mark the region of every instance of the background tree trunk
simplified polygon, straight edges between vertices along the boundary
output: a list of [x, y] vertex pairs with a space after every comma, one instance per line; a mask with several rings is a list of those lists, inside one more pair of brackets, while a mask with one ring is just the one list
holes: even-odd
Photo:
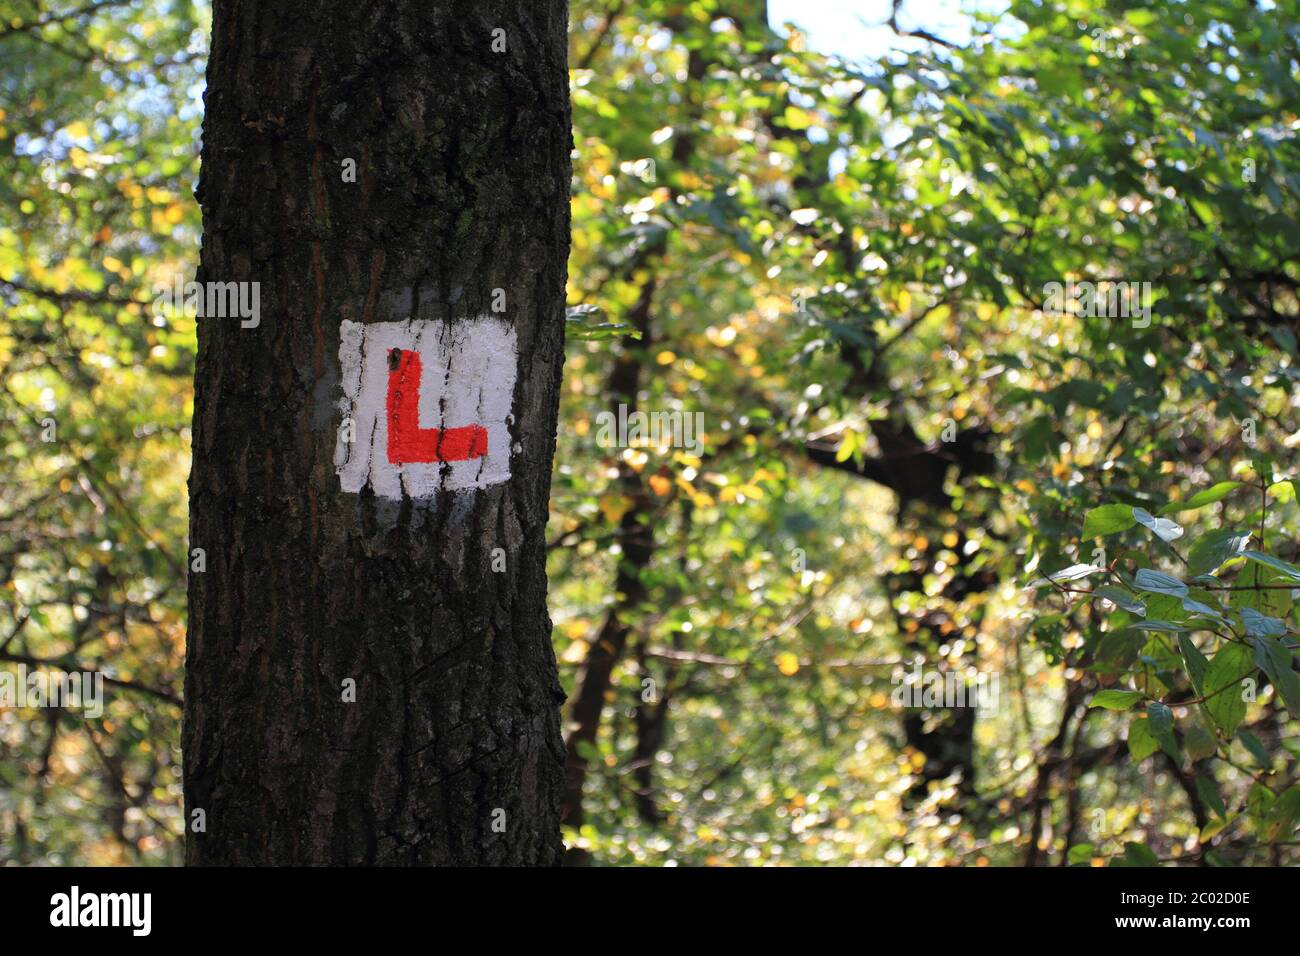
[[[565, 0], [375, 5], [336, 0], [282, 6], [218, 0], [214, 9], [200, 188], [204, 234], [199, 280], [260, 282], [261, 324], [242, 329], [238, 319], [200, 318], [191, 480], [191, 547], [206, 550], [206, 571], [191, 574], [184, 741], [187, 824], [202, 809], [206, 831], [187, 833], [189, 864], [553, 864], [560, 859], [559, 802], [564, 776], [558, 705], [562, 699], [547, 617], [544, 537], [563, 351], [570, 153]], [[340, 323], [421, 319], [451, 321], [492, 314], [493, 290], [501, 288], [518, 343], [510, 481], [480, 490], [398, 501], [342, 491], [334, 463], [340, 392]], [[356, 703], [343, 702], [345, 680], [356, 681]], [[356, 182], [344, 182], [345, 159], [356, 160]], [[497, 547], [505, 552], [505, 573], [491, 568]]]

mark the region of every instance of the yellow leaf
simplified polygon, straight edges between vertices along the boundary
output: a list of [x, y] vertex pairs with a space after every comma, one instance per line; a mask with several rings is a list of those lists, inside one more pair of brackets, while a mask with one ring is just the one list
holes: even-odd
[[858, 444], [858, 434], [854, 429], [846, 428], [842, 434], [841, 442], [836, 452], [835, 458], [837, 462], [845, 462], [852, 456]]
[[602, 514], [610, 523], [617, 523], [629, 509], [632, 504], [632, 499], [624, 495], [615, 495], [602, 498], [599, 505]]
[[784, 111], [783, 118], [787, 127], [792, 130], [800, 130], [807, 129], [812, 123], [814, 118], [812, 114], [794, 105], [787, 105]]
[[649, 477], [648, 481], [652, 489], [657, 496], [666, 496], [672, 488], [672, 481], [666, 476], [656, 474]]
[[1206, 843], [1223, 830], [1232, 821], [1232, 817], [1226, 820], [1211, 819], [1200, 832], [1199, 836], [1199, 840], [1202, 844]]

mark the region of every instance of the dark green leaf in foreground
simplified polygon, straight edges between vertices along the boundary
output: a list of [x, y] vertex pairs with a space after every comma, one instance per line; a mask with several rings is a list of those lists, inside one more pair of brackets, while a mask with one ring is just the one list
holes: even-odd
[[1243, 719], [1248, 707], [1242, 693], [1241, 681], [1255, 671], [1250, 649], [1239, 643], [1231, 643], [1223, 646], [1211, 659], [1204, 678], [1203, 695], [1206, 699], [1205, 707], [1218, 728], [1226, 735], [1231, 736]]
[[1129, 529], [1137, 523], [1132, 506], [1116, 504], [1106, 504], [1093, 509], [1086, 514], [1083, 526], [1082, 537], [1086, 539], [1113, 534]]

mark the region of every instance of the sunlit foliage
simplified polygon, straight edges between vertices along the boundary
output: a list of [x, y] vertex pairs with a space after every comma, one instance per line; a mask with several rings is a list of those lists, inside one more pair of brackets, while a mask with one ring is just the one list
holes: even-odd
[[[570, 334], [552, 495], [550, 601], [584, 799], [565, 839], [597, 863], [851, 863], [937, 865], [1294, 862], [1297, 818], [1297, 511], [1295, 469], [1300, 262], [1300, 104], [1294, 3], [1014, 1], [957, 45], [934, 23], [881, 58], [844, 63], [767, 24], [760, 0], [575, 0], [570, 9], [574, 158]], [[199, 220], [194, 199], [207, 7], [185, 3], [44, 4], [0, 1], [0, 349], [5, 467], [0, 486], [0, 662], [101, 672], [115, 680], [102, 718], [48, 709], [0, 709], [0, 861], [172, 864], [180, 859], [179, 720], [182, 676], [193, 320], [153, 308], [155, 286], [194, 272]], [[897, 703], [898, 677], [915, 665], [998, 681], [996, 701], [970, 722]], [[1138, 282], [1150, 321], [1049, 303], [1051, 283]], [[701, 444], [604, 441], [618, 407], [702, 420]]]

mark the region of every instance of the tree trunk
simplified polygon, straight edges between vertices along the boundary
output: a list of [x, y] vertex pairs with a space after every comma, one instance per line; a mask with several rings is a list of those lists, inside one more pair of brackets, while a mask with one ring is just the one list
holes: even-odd
[[559, 803], [564, 781], [557, 672], [546, 609], [545, 530], [563, 351], [570, 141], [564, 0], [376, 5], [337, 0], [282, 6], [218, 0], [214, 8], [200, 188], [204, 230], [199, 282], [259, 283], [260, 321], [200, 317], [190, 490], [191, 548], [204, 550], [205, 569], [192, 565], [184, 733], [188, 864], [556, 864], [560, 858]]

